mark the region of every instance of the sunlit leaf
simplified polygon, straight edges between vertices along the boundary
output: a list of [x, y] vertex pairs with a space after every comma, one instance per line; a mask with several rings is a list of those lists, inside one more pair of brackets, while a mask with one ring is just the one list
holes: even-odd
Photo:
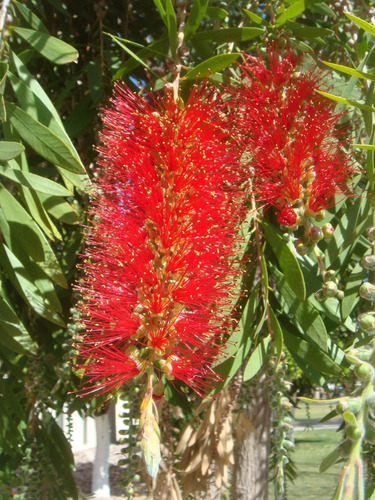
[[66, 64], [77, 60], [78, 56], [78, 51], [65, 42], [59, 39], [40, 31], [37, 31], [30, 29], [12, 26], [12, 31], [18, 35], [31, 45], [32, 47], [47, 59], [56, 64]]
[[223, 54], [217, 55], [199, 64], [193, 68], [188, 71], [183, 77], [183, 79], [194, 79], [198, 77], [202, 78], [203, 77], [213, 74], [227, 67], [233, 63], [241, 54]]

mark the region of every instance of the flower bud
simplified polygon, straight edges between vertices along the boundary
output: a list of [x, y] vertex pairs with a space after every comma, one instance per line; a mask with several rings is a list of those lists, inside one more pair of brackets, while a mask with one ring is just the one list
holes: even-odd
[[335, 271], [333, 270], [328, 270], [325, 272], [324, 273], [323, 277], [324, 281], [327, 281], [332, 280], [332, 279], [335, 275]]
[[318, 302], [322, 302], [326, 299], [325, 295], [324, 295], [322, 290], [317, 290], [319, 291], [315, 292], [314, 296], [315, 298]]
[[342, 300], [345, 296], [344, 291], [340, 290], [339, 289], [336, 295], [336, 297], [338, 300]]
[[367, 234], [368, 238], [372, 241], [375, 241], [375, 226], [373, 226], [367, 229]]
[[344, 413], [345, 411], [349, 411], [353, 413], [353, 414], [357, 414], [359, 411], [361, 407], [361, 402], [360, 398], [347, 398], [337, 403], [336, 407], [336, 411], [340, 414]]
[[350, 352], [360, 360], [363, 361], [370, 361], [371, 357], [372, 357], [373, 351], [370, 349], [362, 348], [358, 348], [360, 349], [354, 349], [351, 351]]
[[336, 295], [337, 291], [337, 284], [332, 281], [329, 281], [325, 282], [322, 288], [322, 291], [325, 297], [333, 297]]
[[375, 286], [368, 282], [364, 282], [361, 286], [359, 290], [359, 295], [363, 298], [367, 300], [371, 301], [375, 300]]
[[372, 271], [375, 271], [375, 255], [367, 255], [361, 258], [361, 266], [362, 264], [363, 268], [368, 269]]
[[314, 219], [315, 217], [315, 220], [319, 222], [320, 221], [324, 220], [325, 216], [325, 212], [326, 211], [322, 210], [316, 213]]
[[283, 440], [281, 444], [284, 448], [288, 450], [289, 449], [293, 449], [295, 446], [293, 442], [289, 440]]
[[327, 223], [322, 226], [322, 230], [324, 237], [324, 238], [329, 239], [333, 236], [335, 230], [331, 223]]
[[364, 313], [358, 316], [358, 323], [361, 329], [362, 330], [366, 333], [371, 334], [375, 334], [375, 317], [373, 314], [369, 313]]
[[310, 230], [309, 235], [311, 241], [315, 243], [323, 239], [324, 237], [323, 230], [318, 227], [313, 226]]
[[297, 239], [294, 243], [295, 248], [298, 254], [301, 255], [306, 255], [309, 251], [309, 247], [303, 244], [304, 243], [300, 240], [302, 239]]
[[373, 368], [370, 364], [366, 363], [357, 366], [356, 367], [354, 371], [356, 375], [360, 380], [364, 381], [369, 380], [372, 378], [373, 374]]
[[346, 429], [346, 434], [348, 438], [352, 441], [358, 441], [362, 436], [362, 431], [356, 426], [348, 426]]

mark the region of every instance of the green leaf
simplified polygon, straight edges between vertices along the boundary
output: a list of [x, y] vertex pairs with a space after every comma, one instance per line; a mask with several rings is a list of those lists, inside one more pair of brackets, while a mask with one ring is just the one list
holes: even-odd
[[300, 15], [305, 9], [305, 0], [296, 0], [293, 4], [286, 9], [282, 9], [275, 23], [276, 27], [279, 27], [283, 25], [288, 19], [291, 19]]
[[308, 301], [302, 302], [297, 298], [293, 289], [287, 282], [285, 277], [276, 269], [272, 270], [281, 296], [279, 300], [282, 305], [289, 316], [290, 320], [298, 325], [306, 338], [306, 340], [310, 340], [323, 350], [326, 351], [328, 347], [328, 337], [324, 323], [319, 314], [311, 305]]
[[344, 411], [342, 415], [343, 418], [346, 423], [352, 426], [357, 426], [357, 421], [355, 415], [350, 411]]
[[161, 0], [154, 0], [154, 3], [157, 8], [162, 19], [165, 25], [167, 25], [167, 19], [166, 12], [162, 3]]
[[330, 405], [335, 404], [339, 402], [344, 398], [340, 397], [336, 398], [318, 399], [313, 399], [305, 397], [298, 397], [298, 400], [300, 400], [308, 404], [326, 405]]
[[70, 138], [66, 132], [64, 127], [58, 114], [52, 103], [39, 84], [22, 64], [15, 54], [11, 55], [16, 66], [20, 79], [11, 74], [9, 76], [12, 86], [18, 101], [22, 109], [26, 112], [33, 118], [41, 123], [49, 129], [63, 141], [70, 150], [73, 156], [81, 163], [79, 156]]
[[18, 184], [20, 184], [29, 188], [46, 194], [63, 197], [72, 196], [72, 193], [63, 186], [51, 180], [32, 173], [26, 172], [19, 170], [15, 170], [10, 167], [0, 166], [0, 175], [1, 175], [13, 181]]
[[167, 57], [168, 43], [168, 38], [165, 37], [158, 41], [151, 44], [147, 47], [141, 50], [136, 53], [137, 59], [132, 58], [125, 62], [126, 63], [117, 70], [113, 77], [114, 82], [129, 73], [134, 69], [140, 64], [139, 60], [143, 61], [149, 57], [152, 57], [156, 55], [160, 55], [160, 52], [162, 52], [164, 58]]
[[293, 249], [289, 245], [283, 238], [270, 224], [265, 223], [263, 224], [267, 241], [270, 245], [276, 257], [288, 283], [299, 300], [304, 301], [306, 298], [306, 288], [303, 275], [298, 261]]
[[[259, 36], [264, 33], [264, 30], [260, 28], [250, 27], [243, 27], [241, 28], [227, 28], [210, 30], [206, 31], [202, 31], [195, 34], [192, 39], [195, 41], [200, 41], [221, 43], [232, 42], [239, 42], [248, 40], [255, 37]], [[221, 54], [224, 55], [235, 55], [233, 54]]]
[[213, 6], [208, 6], [206, 10], [205, 17], [215, 20], [220, 20], [224, 19], [229, 15], [227, 11], [222, 8]]
[[336, 463], [336, 462], [341, 456], [338, 448], [334, 450], [325, 458], [324, 459], [320, 465], [319, 472], [322, 473], [329, 469], [330, 467]]
[[48, 212], [51, 216], [57, 219], [61, 222], [68, 224], [78, 224], [79, 218], [76, 212], [72, 206], [63, 199], [59, 197], [45, 195], [44, 193], [41, 193], [38, 195], [44, 207]]
[[341, 65], [340, 64], [332, 63], [326, 61], [322, 61], [324, 64], [336, 70], [349, 75], [354, 76], [358, 78], [366, 79], [371, 81], [375, 81], [375, 75], [373, 75], [369, 73], [363, 72], [356, 69]]
[[375, 27], [367, 22], [356, 16], [352, 14], [345, 12], [346, 17], [353, 22], [358, 26], [363, 29], [367, 32], [371, 34], [373, 36], [375, 36]]
[[21, 154], [24, 150], [24, 146], [22, 144], [15, 142], [0, 141], [0, 162], [4, 162], [12, 159], [16, 157]]
[[21, 3], [17, 1], [13, 2], [13, 3], [18, 11], [29, 25], [35, 30], [46, 33], [48, 34], [48, 30], [41, 20], [24, 4]]
[[357, 101], [353, 101], [340, 96], [338, 96], [328, 93], [321, 91], [316, 90], [316, 92], [336, 102], [340, 103], [345, 104], [348, 106], [352, 106], [362, 110], [373, 112], [375, 111], [375, 108], [366, 105], [358, 102]]
[[222, 355], [223, 361], [214, 368], [218, 374], [223, 375], [223, 380], [216, 385], [214, 392], [218, 394], [230, 381], [237, 372], [246, 358], [251, 348], [254, 328], [254, 320], [259, 302], [258, 295], [259, 291], [258, 287], [255, 287], [248, 299], [237, 328], [228, 341], [226, 345], [225, 351]]
[[20, 108], [12, 103], [6, 103], [6, 109], [11, 123], [24, 141], [30, 145], [34, 150], [44, 158], [57, 166], [75, 173], [84, 174], [84, 168], [80, 161], [73, 155], [70, 149], [61, 139], [45, 126], [31, 117], [31, 116]]
[[280, 361], [282, 353], [283, 347], [283, 335], [281, 327], [275, 314], [271, 307], [269, 307], [269, 311], [272, 328], [272, 331], [275, 343], [277, 358], [276, 362], [277, 366]]
[[352, 144], [353, 147], [356, 147], [361, 149], [375, 151], [375, 145], [371, 144]]
[[148, 71], [154, 75], [154, 76], [159, 77], [152, 69], [152, 68], [148, 65], [135, 53], [119, 40], [119, 38], [109, 33], [104, 32], [104, 34], [105, 34], [111, 37], [117, 45], [118, 45], [134, 59], [139, 64], [145, 67]]
[[29, 29], [12, 26], [12, 31], [21, 37], [43, 56], [55, 64], [66, 64], [77, 60], [78, 56], [78, 51], [68, 44], [59, 39], [42, 32]]
[[315, 2], [311, 3], [309, 2], [307, 6], [308, 9], [314, 12], [317, 12], [323, 15], [327, 15], [327, 16], [335, 18], [336, 16], [335, 12], [326, 4], [322, 2], [317, 3]]
[[52, 310], [50, 306], [45, 301], [41, 293], [35, 285], [32, 279], [20, 261], [13, 253], [10, 249], [3, 244], [0, 244], [0, 262], [2, 267], [17, 290], [37, 314], [60, 326], [65, 326], [65, 325], [60, 316]]
[[287, 19], [286, 25], [285, 23], [286, 28], [290, 30], [296, 37], [302, 39], [302, 40], [307, 39], [307, 40], [322, 37], [333, 35], [335, 33], [331, 29], [325, 28], [314, 27], [303, 25], [299, 23], [293, 22]]
[[166, 0], [166, 22], [168, 31], [169, 43], [172, 57], [175, 58], [176, 54], [177, 40], [177, 22], [174, 8], [171, 0]]
[[23, 254], [29, 255], [47, 275], [62, 287], [67, 288], [67, 284], [57, 259], [44, 235], [37, 225], [21, 205], [4, 187], [0, 186], [0, 205], [9, 228], [1, 228], [5, 236], [9, 230], [9, 238], [7, 243], [10, 248], [21, 261]]
[[351, 313], [356, 305], [357, 305], [360, 299], [358, 295], [358, 290], [364, 278], [366, 273], [360, 263], [355, 265], [355, 266], [349, 276], [345, 285], [345, 295], [341, 303], [342, 318], [345, 320]]
[[259, 372], [267, 358], [267, 354], [269, 346], [271, 340], [270, 336], [268, 336], [262, 340], [255, 349], [251, 355], [246, 365], [243, 376], [243, 381], [247, 381], [254, 377]]
[[195, 79], [198, 77], [202, 78], [206, 76], [211, 75], [227, 67], [233, 63], [241, 54], [223, 54], [217, 55], [199, 64], [190, 70], [184, 75], [182, 79]]
[[[2, 343], [12, 350], [19, 353], [23, 353], [27, 351], [32, 353], [36, 353], [36, 347], [34, 342], [31, 338], [29, 333], [12, 307], [9, 301], [6, 297], [3, 288], [0, 291], [0, 328], [1, 332], [0, 337], [0, 343]], [[10, 335], [13, 342], [5, 342], [5, 335]]]
[[242, 9], [242, 10], [246, 15], [248, 17], [255, 23], [257, 24], [261, 24], [263, 23], [263, 19], [259, 16], [256, 14], [252, 12], [247, 9]]
[[185, 40], [188, 41], [191, 37], [197, 30], [199, 27], [201, 22], [205, 15], [208, 4], [208, 0], [194, 0], [189, 16], [188, 16], [184, 32], [185, 34]]
[[306, 341], [284, 330], [284, 341], [290, 353], [298, 359], [304, 360], [307, 365], [312, 367], [320, 373], [339, 376], [342, 375], [342, 370], [335, 362], [331, 360], [329, 356], [313, 344]]

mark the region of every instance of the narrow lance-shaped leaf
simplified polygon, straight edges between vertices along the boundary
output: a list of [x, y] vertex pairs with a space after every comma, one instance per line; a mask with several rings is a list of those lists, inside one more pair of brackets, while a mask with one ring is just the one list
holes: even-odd
[[271, 247], [278, 261], [286, 279], [297, 297], [303, 302], [306, 298], [306, 288], [303, 275], [298, 260], [293, 251], [288, 245], [288, 244], [282, 237], [270, 224], [264, 223], [264, 227], [267, 240]]
[[28, 144], [39, 154], [44, 158], [57, 166], [73, 172], [83, 174], [85, 169], [80, 162], [72, 153], [69, 147], [57, 136], [46, 127], [38, 121], [34, 119], [27, 113], [17, 106], [12, 103], [7, 103], [6, 108], [10, 121], [21, 137]]
[[78, 57], [78, 51], [65, 42], [59, 39], [40, 31], [36, 31], [31, 29], [16, 27], [12, 27], [12, 31], [18, 35], [31, 45], [32, 47], [47, 59], [56, 64], [66, 64], [75, 61]]
[[183, 79], [194, 79], [198, 77], [202, 78], [208, 75], [211, 75], [229, 66], [238, 58], [240, 54], [221, 54], [213, 57], [205, 61], [204, 61], [188, 71], [184, 76]]
[[16, 142], [0, 141], [0, 162], [5, 162], [14, 158], [20, 155], [24, 150], [24, 146], [21, 144]]
[[239, 42], [248, 40], [259, 36], [264, 33], [264, 29], [253, 27], [242, 27], [240, 28], [227, 28], [202, 31], [194, 34], [192, 38], [193, 41], [201, 41], [222, 43], [229, 42]]
[[166, 0], [166, 22], [168, 30], [169, 41], [172, 57], [176, 57], [177, 37], [177, 22], [174, 8], [171, 0]]
[[[47, 194], [51, 196], [64, 196], [62, 197], [72, 196], [72, 193], [63, 186], [47, 178], [31, 173], [12, 169], [11, 166], [0, 166], [0, 175], [12, 180], [16, 183], [37, 191]], [[1, 142], [0, 144], [0, 150], [1, 148]]]
[[61, 286], [66, 288], [67, 284], [56, 257], [41, 230], [22, 206], [5, 188], [0, 186], [0, 204], [9, 227], [9, 245], [18, 258], [22, 259], [22, 254], [27, 253], [43, 270], [52, 279]]
[[191, 9], [187, 19], [184, 33], [186, 41], [190, 39], [192, 35], [196, 32], [200, 25], [200, 24], [206, 13], [206, 10], [208, 6], [208, 0], [194, 0], [193, 5]]
[[251, 355], [246, 365], [243, 376], [243, 380], [245, 381], [249, 380], [255, 376], [259, 372], [263, 365], [265, 360], [267, 359], [267, 354], [269, 345], [271, 340], [270, 336], [268, 336], [260, 342]]
[[353, 22], [358, 26], [363, 29], [367, 32], [371, 34], [373, 36], [375, 36], [375, 27], [369, 23], [354, 15], [349, 13], [345, 12], [346, 17]]

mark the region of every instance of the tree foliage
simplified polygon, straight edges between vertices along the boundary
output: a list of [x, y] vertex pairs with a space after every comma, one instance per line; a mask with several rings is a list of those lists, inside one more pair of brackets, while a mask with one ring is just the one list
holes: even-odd
[[[358, 328], [357, 314], [369, 311], [368, 301], [357, 293], [363, 281], [372, 281], [371, 269], [363, 267], [363, 257], [373, 253], [373, 239], [365, 232], [373, 225], [374, 155], [374, 10], [372, 2], [325, 2], [317, 0], [283, 0], [259, 2], [200, 0], [173, 3], [169, 0], [120, 2], [114, 1], [35, 0], [31, 2], [3, 1], [0, 19], [0, 112], [1, 128], [0, 153], [0, 263], [1, 277], [0, 300], [0, 495], [8, 499], [15, 488], [20, 498], [37, 498], [42, 490], [47, 498], [79, 498], [72, 474], [73, 459], [69, 443], [57, 423], [59, 413], [90, 412], [89, 402], [74, 395], [80, 381], [70, 362], [79, 328], [75, 306], [78, 298], [72, 286], [77, 278], [78, 253], [82, 251], [82, 229], [90, 196], [90, 177], [95, 175], [95, 163], [101, 107], [106, 104], [114, 82], [122, 79], [132, 90], [159, 91], [179, 79], [182, 100], [200, 79], [208, 79], [215, 85], [238, 85], [241, 53], [265, 53], [265, 45], [283, 48], [286, 42], [296, 53], [305, 53], [306, 66], [316, 63], [325, 69], [329, 90], [324, 95], [337, 103], [336, 111], [346, 111], [342, 120], [352, 123], [350, 154], [358, 172], [353, 181], [353, 197], [338, 199], [318, 226], [330, 223], [336, 228], [332, 238], [319, 242], [319, 252], [299, 255], [285, 237], [272, 210], [264, 212], [261, 206], [252, 206], [243, 228], [247, 244], [243, 251], [249, 263], [241, 283], [242, 293], [236, 307], [241, 313], [228, 340], [225, 354], [214, 369], [224, 377], [214, 391], [225, 388], [223, 422], [238, 400], [243, 403], [252, 383], [264, 374], [277, 384], [271, 396], [275, 408], [283, 408], [275, 425], [287, 424], [289, 405], [288, 367], [299, 395], [307, 395], [313, 385], [329, 391], [328, 383], [351, 379], [354, 369], [362, 383], [360, 414], [345, 410], [346, 441], [363, 442], [347, 436], [366, 423], [368, 440], [374, 416], [367, 400], [373, 385], [357, 373], [363, 364], [345, 355], [350, 349], [372, 344], [370, 336]], [[182, 419], [176, 409], [171, 416], [175, 428], [186, 426], [185, 434], [198, 425], [209, 428], [204, 412], [209, 403], [195, 411], [196, 396], [178, 383], [167, 387], [166, 400], [185, 413]], [[227, 457], [213, 467], [214, 456], [199, 469], [205, 449], [218, 444], [220, 425], [211, 425], [210, 440], [198, 447], [199, 438], [191, 441], [196, 447], [183, 455], [199, 464], [193, 475], [185, 464], [185, 475], [197, 481], [197, 488], [215, 473], [221, 486], [224, 468], [231, 461]], [[325, 270], [332, 269], [345, 297], [340, 301], [334, 297], [321, 301]], [[342, 457], [342, 446], [322, 463], [322, 470]], [[371, 498], [371, 487], [365, 494], [358, 483], [351, 499]], [[276, 449], [272, 463], [282, 471], [286, 463]], [[233, 425], [247, 431], [251, 425], [242, 415]], [[178, 44], [180, 22], [185, 22], [183, 47]], [[347, 484], [341, 484], [332, 498], [342, 498]], [[275, 473], [282, 492], [284, 474]], [[178, 439], [171, 429], [170, 449]], [[279, 433], [280, 448], [288, 436]]]

